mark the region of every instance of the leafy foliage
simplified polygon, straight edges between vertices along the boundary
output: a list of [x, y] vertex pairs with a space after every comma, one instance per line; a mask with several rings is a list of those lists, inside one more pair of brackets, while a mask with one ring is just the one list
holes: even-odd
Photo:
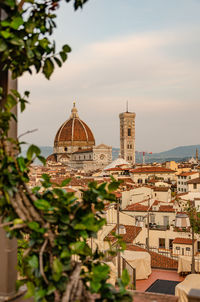
[[[17, 288], [23, 284], [27, 285], [27, 298], [34, 296], [35, 301], [41, 302], [50, 301], [121, 301], [131, 301], [132, 299], [125, 289], [129, 281], [127, 273], [123, 272], [122, 279], [118, 281], [118, 290], [108, 283], [110, 268], [103, 262], [104, 254], [97, 248], [92, 252], [90, 245], [91, 240], [96, 238], [98, 231], [107, 223], [102, 214], [106, 202], [116, 202], [115, 196], [112, 192], [118, 188], [119, 183], [114, 178], [106, 190], [106, 184], [99, 185], [95, 182], [91, 182], [88, 186], [88, 190], [82, 192], [82, 199], [78, 201], [73, 193], [68, 193], [62, 188], [70, 182], [69, 178], [63, 181], [61, 185], [52, 184], [49, 176], [45, 174], [42, 177], [42, 185], [31, 190], [28, 186], [30, 167], [36, 157], [45, 165], [45, 160], [41, 155], [40, 149], [34, 145], [29, 146], [26, 157], [21, 156], [21, 142], [8, 137], [10, 123], [18, 118], [12, 113], [12, 108], [18, 104], [22, 113], [28, 102], [29, 93], [27, 90], [22, 97], [17, 90], [11, 90], [8, 94], [5, 88], [0, 86], [0, 213], [8, 238], [16, 237], [19, 243], [18, 256], [18, 269], [22, 278], [17, 281]], [[48, 80], [53, 72], [56, 64], [59, 68], [66, 61], [71, 49], [67, 44], [62, 47], [61, 51], [57, 52], [55, 44], [50, 38], [56, 26], [55, 19], [55, 12], [59, 5], [60, 0], [23, 0], [19, 1], [11, 0], [0, 0], [0, 9], [4, 16], [0, 21], [0, 56], [1, 76], [10, 70], [14, 79], [27, 71], [31, 73], [33, 66], [37, 72], [42, 72]], [[66, 2], [73, 2], [75, 10], [83, 7], [87, 0], [66, 0]], [[122, 250], [123, 244], [119, 237], [118, 245]], [[111, 249], [111, 255], [117, 252]]]

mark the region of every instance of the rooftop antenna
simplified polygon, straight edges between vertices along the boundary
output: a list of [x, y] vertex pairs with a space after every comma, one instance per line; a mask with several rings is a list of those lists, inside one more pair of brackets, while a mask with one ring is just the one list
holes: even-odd
[[128, 112], [128, 101], [127, 99], [126, 106], [126, 112]]

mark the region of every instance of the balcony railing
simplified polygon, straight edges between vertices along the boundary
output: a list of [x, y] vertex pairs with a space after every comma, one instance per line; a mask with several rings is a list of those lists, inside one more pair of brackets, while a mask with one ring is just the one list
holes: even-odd
[[165, 231], [170, 229], [170, 226], [168, 225], [160, 225], [153, 223], [149, 223], [149, 229], [152, 230], [158, 230]]

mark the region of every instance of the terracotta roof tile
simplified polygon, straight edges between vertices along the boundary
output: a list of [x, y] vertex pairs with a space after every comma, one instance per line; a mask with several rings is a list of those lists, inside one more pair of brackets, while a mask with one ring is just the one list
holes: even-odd
[[[151, 267], [156, 268], [177, 269], [178, 267], [178, 261], [165, 256], [152, 251], [149, 251], [149, 253], [151, 256]], [[128, 250], [139, 251], [143, 251], [147, 252], [147, 250], [138, 246], [134, 245], [129, 245], [125, 248]]]
[[115, 168], [111, 168], [104, 170], [107, 171], [121, 171], [123, 170], [119, 167], [113, 167]]
[[[142, 229], [143, 228], [129, 225], [124, 225], [124, 226], [126, 230], [126, 234], [121, 234], [122, 238], [125, 243], [132, 243], [133, 241], [138, 235]], [[112, 234], [113, 232], [116, 233], [116, 226], [115, 226], [110, 233], [106, 236], [104, 240], [108, 240], [115, 243], [116, 239]]]
[[54, 154], [49, 155], [46, 159], [47, 163], [49, 161], [53, 162], [57, 162], [56, 155]]
[[198, 178], [197, 178], [187, 181], [187, 184], [200, 184], [200, 177]]
[[[173, 240], [173, 244], [181, 244], [192, 245], [192, 239], [188, 238], [182, 238], [178, 237]], [[195, 240], [196, 242], [196, 239]]]
[[159, 192], [167, 192], [171, 189], [168, 187], [156, 187], [156, 185], [153, 189], [154, 191]]
[[147, 205], [143, 205], [139, 203], [135, 203], [137, 204], [132, 204], [127, 206], [124, 210], [127, 211], [137, 211], [141, 212], [139, 211], [144, 212], [142, 211], [146, 212], [148, 211], [148, 207]]
[[196, 172], [184, 172], [182, 173], [181, 173], [177, 176], [188, 176], [198, 173]]
[[70, 142], [75, 141], [84, 141], [88, 142], [89, 141], [95, 144], [94, 136], [93, 136], [92, 132], [88, 126], [81, 120], [78, 118], [71, 118], [65, 122], [59, 129], [55, 137], [54, 144], [63, 141], [61, 142], [66, 141]]
[[173, 206], [167, 205], [160, 205], [159, 210], [157, 211], [162, 212], [175, 212], [175, 208], [174, 210]]
[[173, 171], [173, 170], [161, 167], [144, 167], [142, 168], [137, 168], [130, 171], [133, 173], [175, 173], [175, 171]]
[[77, 151], [73, 152], [73, 154], [84, 153], [92, 152], [92, 148], [87, 148], [89, 149], [81, 149]]

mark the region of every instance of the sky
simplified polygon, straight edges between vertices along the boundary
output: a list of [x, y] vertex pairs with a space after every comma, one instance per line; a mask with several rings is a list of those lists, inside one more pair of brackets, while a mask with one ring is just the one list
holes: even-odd
[[57, 14], [57, 28], [54, 35], [58, 50], [65, 44], [70, 44], [72, 51], [62, 68], [57, 68], [49, 81], [41, 74], [32, 76], [25, 74], [19, 81], [19, 91], [30, 90], [30, 103], [25, 112], [19, 116], [19, 134], [37, 128], [36, 132], [23, 137], [23, 140], [43, 146], [53, 146], [54, 138], [59, 127], [69, 117], [74, 100], [81, 119], [86, 122], [93, 132], [97, 144], [103, 143], [119, 148], [119, 113], [124, 112], [128, 101], [130, 111], [136, 113], [136, 151], [157, 152], [164, 151], [177, 146], [200, 144], [199, 138], [200, 120], [199, 116], [200, 106], [200, 0], [90, 0], [81, 11], [74, 12], [71, 4], [62, 3]]

